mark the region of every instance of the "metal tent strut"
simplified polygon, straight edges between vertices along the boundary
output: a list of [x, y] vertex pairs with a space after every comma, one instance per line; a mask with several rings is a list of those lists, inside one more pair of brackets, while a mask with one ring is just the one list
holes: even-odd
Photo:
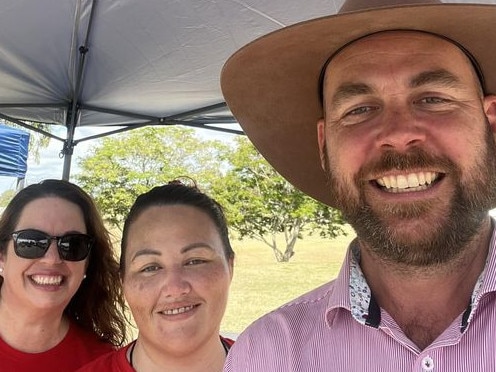
[[[72, 156], [75, 144], [74, 143], [74, 136], [76, 126], [80, 117], [80, 102], [79, 102], [83, 88], [83, 82], [86, 63], [86, 58], [89, 51], [89, 41], [91, 33], [97, 4], [97, 0], [92, 0], [91, 5], [91, 10], [85, 37], [83, 44], [78, 47], [78, 63], [76, 73], [76, 80], [72, 100], [69, 104], [66, 120], [67, 136], [61, 153], [64, 157], [64, 161], [62, 179], [68, 180], [72, 161]], [[75, 41], [77, 36], [77, 27], [73, 29]], [[75, 17], [79, 17], [80, 11]]]

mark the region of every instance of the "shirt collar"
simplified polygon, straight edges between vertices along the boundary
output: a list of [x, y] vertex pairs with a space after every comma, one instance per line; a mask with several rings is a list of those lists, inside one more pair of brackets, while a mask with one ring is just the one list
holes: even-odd
[[[326, 311], [326, 319], [328, 326], [332, 326], [339, 309], [343, 309], [348, 310], [356, 321], [362, 324], [377, 327], [380, 325], [380, 309], [376, 303], [372, 293], [359, 264], [360, 258], [360, 251], [357, 239], [354, 239], [349, 245], [343, 266], [333, 284], [333, 290], [330, 294]], [[476, 312], [480, 299], [486, 294], [492, 292], [496, 292], [496, 254], [495, 250], [496, 242], [496, 235], [495, 222], [493, 219], [493, 231], [491, 239], [485, 267], [481, 273], [473, 291], [470, 303], [462, 318], [462, 323], [460, 327], [462, 332], [466, 330]]]
[[474, 288], [471, 298], [471, 302], [462, 322], [462, 331], [464, 331], [473, 318], [481, 298], [485, 295], [492, 292], [496, 292], [496, 231], [494, 218], [491, 218], [492, 222], [493, 230], [489, 246], [488, 255], [486, 260], [486, 264]]

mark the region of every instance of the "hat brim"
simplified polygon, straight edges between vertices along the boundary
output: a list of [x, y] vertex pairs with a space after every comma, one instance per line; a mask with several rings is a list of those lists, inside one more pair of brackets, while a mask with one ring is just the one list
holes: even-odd
[[315, 199], [332, 206], [332, 201], [321, 164], [318, 150], [316, 122], [323, 116], [319, 99], [318, 82], [321, 69], [328, 57], [344, 45], [366, 35], [388, 30], [419, 30], [441, 35], [453, 40], [465, 47], [477, 60], [485, 77], [487, 93], [496, 93], [496, 46], [493, 46], [496, 21], [496, 5], [456, 4], [430, 4], [377, 9], [334, 15], [299, 23], [268, 34], [243, 47], [230, 57], [224, 66], [221, 77], [221, 87], [228, 106], [249, 138], [258, 150], [279, 173], [295, 186]]

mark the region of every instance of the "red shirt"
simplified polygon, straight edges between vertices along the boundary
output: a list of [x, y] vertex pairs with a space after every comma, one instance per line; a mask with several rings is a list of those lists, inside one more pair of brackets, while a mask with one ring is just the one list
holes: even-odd
[[96, 336], [86, 331], [71, 323], [66, 336], [60, 343], [51, 349], [40, 353], [26, 353], [13, 348], [0, 338], [0, 370], [3, 372], [71, 372], [76, 370], [83, 365], [102, 355], [114, 350], [113, 346], [98, 340]]
[[113, 352], [102, 356], [79, 369], [77, 372], [95, 372], [99, 371], [110, 372], [135, 372], [127, 359], [127, 351], [134, 343], [134, 342]]
[[[77, 371], [78, 372], [96, 372], [100, 371], [105, 372], [135, 372], [127, 359], [127, 352], [130, 347], [135, 344], [135, 340], [128, 345], [118, 350], [111, 353], [105, 355], [93, 361]], [[233, 340], [220, 336], [221, 340], [226, 350], [229, 350], [234, 342]]]

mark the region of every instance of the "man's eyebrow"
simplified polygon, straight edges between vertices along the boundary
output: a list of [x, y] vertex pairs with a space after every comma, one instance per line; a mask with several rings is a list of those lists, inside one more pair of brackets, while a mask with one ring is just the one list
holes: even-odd
[[[460, 86], [460, 79], [450, 72], [444, 69], [439, 69], [435, 70], [422, 72], [412, 78], [409, 83], [409, 88], [417, 88], [429, 84], [437, 84], [446, 87], [455, 88]], [[331, 108], [335, 109], [343, 102], [348, 99], [362, 95], [372, 94], [373, 90], [369, 85], [362, 83], [344, 83], [338, 87], [332, 97], [331, 104]]]
[[339, 107], [342, 102], [346, 100], [357, 96], [369, 94], [373, 92], [372, 88], [368, 85], [363, 83], [344, 83], [339, 86], [335, 92], [332, 97], [331, 103], [331, 107], [334, 108]]
[[412, 78], [409, 84], [410, 88], [417, 88], [425, 85], [432, 84], [437, 84], [446, 87], [450, 88], [460, 87], [460, 82], [459, 78], [450, 72], [444, 69], [437, 69], [439, 70], [428, 71], [422, 72]]
[[147, 248], [139, 250], [133, 256], [131, 261], [133, 261], [137, 258], [141, 256], [148, 255], [161, 256], [161, 252], [158, 250], [151, 249]]

